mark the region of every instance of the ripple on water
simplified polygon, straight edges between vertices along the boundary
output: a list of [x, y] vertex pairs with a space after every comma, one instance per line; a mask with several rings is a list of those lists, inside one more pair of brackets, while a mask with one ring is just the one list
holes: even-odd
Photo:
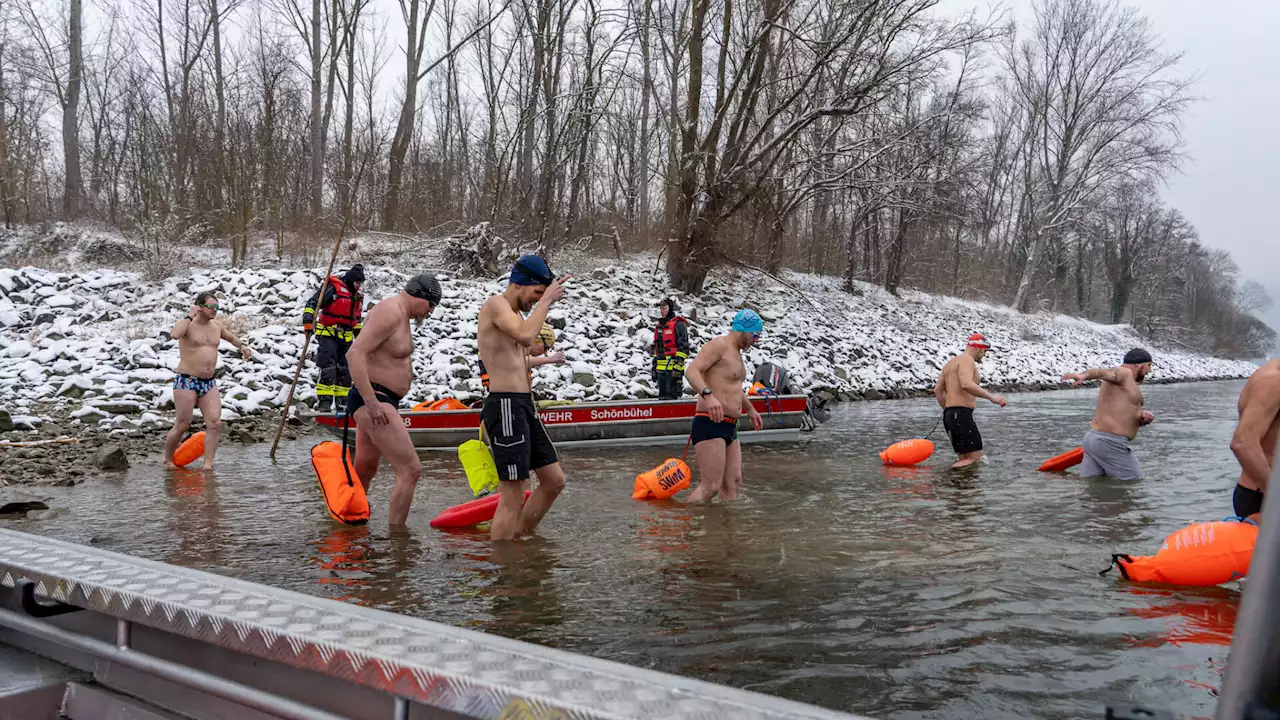
[[1038, 462], [1078, 444], [1092, 414], [1094, 390], [1013, 396], [1007, 409], [981, 405], [977, 416], [990, 454], [987, 463], [967, 473], [946, 470], [951, 453], [939, 429], [937, 453], [924, 468], [883, 468], [874, 454], [893, 441], [929, 432], [938, 417], [932, 400], [852, 404], [836, 408], [832, 420], [800, 444], [746, 447], [744, 499], [731, 507], [635, 502], [628, 493], [635, 473], [657, 465], [676, 448], [564, 452], [569, 487], [533, 540], [493, 549], [479, 532], [434, 532], [426, 522], [444, 507], [468, 498], [465, 480], [453, 456], [427, 457], [408, 531], [390, 532], [385, 524], [389, 468], [375, 482], [371, 525], [343, 528], [327, 518], [316, 491], [306, 443], [284, 443], [273, 466], [262, 446], [226, 445], [214, 477], [135, 466], [124, 478], [98, 478], [78, 488], [50, 490], [67, 516], [11, 522], [12, 527], [310, 593], [878, 717], [1097, 718], [1107, 702], [1138, 702], [1203, 716], [1212, 713], [1238, 605], [1239, 589], [1183, 590], [1140, 588], [1098, 575], [1112, 552], [1153, 553], [1162, 537], [1188, 523], [1231, 515], [1230, 489], [1238, 470], [1228, 448], [1240, 382], [1148, 387], [1146, 400], [1158, 419], [1136, 443], [1147, 478], [1131, 484], [1036, 473]]

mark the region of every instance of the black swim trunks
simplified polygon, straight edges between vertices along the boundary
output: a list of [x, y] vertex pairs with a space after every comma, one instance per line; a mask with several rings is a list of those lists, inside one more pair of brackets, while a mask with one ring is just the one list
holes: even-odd
[[948, 407], [944, 409], [943, 424], [952, 444], [953, 450], [959, 455], [975, 452], [983, 450], [982, 438], [973, 417], [974, 409], [965, 407]]
[[1236, 516], [1242, 518], [1261, 512], [1265, 494], [1255, 489], [1247, 488], [1237, 483], [1233, 495], [1233, 508]]
[[[378, 401], [390, 404], [398, 408], [403, 396], [396, 393], [377, 383], [370, 383], [375, 392], [375, 396]], [[349, 391], [347, 401], [346, 416], [352, 417], [359, 408], [365, 405], [365, 402], [356, 388], [352, 386]]]
[[729, 419], [719, 422], [715, 422], [709, 417], [702, 415], [698, 415], [693, 418], [690, 436], [690, 443], [695, 446], [701, 442], [708, 440], [717, 439], [723, 440], [726, 446], [738, 441], [737, 432], [737, 419]]
[[492, 392], [486, 398], [481, 413], [481, 420], [491, 445], [491, 449], [500, 480], [507, 481], [522, 481], [529, 478], [529, 473], [558, 462], [557, 452], [537, 413], [532, 394], [526, 393]]

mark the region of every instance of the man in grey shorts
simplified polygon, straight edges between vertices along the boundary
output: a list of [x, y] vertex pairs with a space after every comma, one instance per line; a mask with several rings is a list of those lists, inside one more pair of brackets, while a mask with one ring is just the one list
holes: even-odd
[[1124, 480], [1135, 480], [1141, 478], [1141, 467], [1130, 445], [1140, 427], [1154, 421], [1154, 414], [1141, 409], [1144, 401], [1138, 385], [1152, 369], [1152, 357], [1146, 350], [1134, 348], [1125, 354], [1121, 367], [1090, 370], [1084, 373], [1066, 374], [1063, 379], [1070, 380], [1077, 386], [1086, 381], [1102, 380], [1095, 416], [1084, 439], [1084, 455], [1080, 472], [1080, 477], [1095, 477], [1104, 476]]

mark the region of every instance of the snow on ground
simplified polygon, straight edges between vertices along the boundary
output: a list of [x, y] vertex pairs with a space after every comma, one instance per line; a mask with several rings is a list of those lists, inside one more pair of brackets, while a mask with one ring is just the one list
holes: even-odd
[[[1040, 389], [1058, 385], [1061, 373], [1117, 364], [1127, 348], [1144, 345], [1128, 327], [1102, 325], [1063, 316], [1021, 315], [1006, 308], [906, 291], [901, 298], [864, 284], [853, 294], [842, 292], [839, 279], [787, 272], [785, 279], [803, 295], [757, 272], [715, 273], [698, 298], [671, 292], [649, 256], [610, 263], [577, 256], [552, 265], [580, 271], [549, 315], [569, 363], [537, 369], [535, 389], [542, 396], [575, 401], [654, 396], [648, 358], [658, 299], [673, 294], [686, 316], [697, 310], [689, 331], [695, 347], [727, 329], [730, 318], [744, 302], [755, 305], [766, 320], [763, 340], [747, 353], [748, 378], [756, 364], [774, 360], [789, 369], [797, 389], [848, 399], [902, 396], [931, 388], [941, 364], [960, 350], [970, 332], [984, 332], [994, 347], [980, 367], [984, 381], [1012, 389]], [[218, 290], [225, 320], [252, 348], [256, 357], [246, 362], [224, 342], [218, 377], [227, 421], [278, 409], [284, 402], [303, 340], [300, 324], [302, 304], [318, 287], [322, 269], [195, 269], [159, 282], [149, 282], [139, 273], [108, 269], [63, 274], [24, 266], [0, 269], [0, 405], [18, 425], [37, 426], [56, 409], [71, 411], [71, 422], [109, 429], [164, 424], [158, 412], [172, 409], [171, 383], [179, 352], [166, 333], [189, 309], [199, 290]], [[444, 303], [416, 334], [415, 379], [408, 404], [452, 395], [468, 402], [481, 395], [475, 334], [478, 309], [488, 295], [502, 291], [506, 279], [460, 280], [443, 275]], [[1249, 375], [1255, 365], [1156, 347], [1153, 382], [1235, 378]], [[369, 302], [395, 294], [416, 268], [393, 269], [365, 263]], [[309, 359], [295, 400], [311, 403], [317, 370]]]

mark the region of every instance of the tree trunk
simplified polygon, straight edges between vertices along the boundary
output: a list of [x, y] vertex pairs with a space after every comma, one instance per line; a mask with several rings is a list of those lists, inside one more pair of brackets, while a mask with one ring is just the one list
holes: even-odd
[[715, 189], [708, 188], [704, 193], [710, 196], [699, 210], [699, 178], [698, 171], [703, 159], [698, 151], [698, 134], [702, 92], [704, 22], [711, 0], [694, 0], [688, 45], [689, 65], [684, 122], [681, 132], [679, 183], [679, 194], [673, 232], [681, 239], [674, 248], [669, 264], [669, 273], [672, 285], [683, 292], [696, 294], [701, 292], [707, 274], [711, 266], [710, 252], [713, 245], [716, 229], [713, 223], [716, 202]]
[[638, 188], [639, 200], [638, 216], [632, 226], [632, 235], [648, 236], [649, 220], [650, 205], [648, 187], [650, 173], [649, 162], [649, 143], [650, 97], [652, 82], [650, 51], [650, 36], [649, 31], [652, 20], [652, 0], [643, 0], [644, 6], [640, 39], [642, 63], [640, 126], [638, 142], [639, 166], [637, 174], [633, 179], [633, 187]]
[[78, 133], [79, 124], [78, 115], [83, 76], [82, 35], [83, 11], [82, 0], [69, 0], [69, 66], [62, 122], [62, 137], [64, 149], [65, 176], [64, 181], [63, 214], [66, 219], [73, 220], [79, 216], [81, 198], [83, 194]]
[[406, 69], [404, 96], [389, 154], [388, 175], [383, 221], [383, 230], [392, 231], [397, 227], [399, 216], [399, 206], [405, 161], [412, 139], [416, 113], [416, 92], [418, 84], [418, 72], [421, 55], [419, 28], [419, 23], [427, 23], [425, 18], [419, 19], [421, 0], [409, 0], [409, 14], [407, 22]]
[[1113, 283], [1111, 298], [1111, 324], [1117, 324], [1121, 323], [1128, 305], [1133, 282], [1132, 276], [1126, 275], [1119, 280]]
[[321, 57], [321, 0], [312, 0], [310, 59], [311, 78], [310, 87], [310, 140], [309, 144], [310, 170], [309, 188], [311, 221], [313, 225], [319, 222], [322, 212], [323, 148]]

